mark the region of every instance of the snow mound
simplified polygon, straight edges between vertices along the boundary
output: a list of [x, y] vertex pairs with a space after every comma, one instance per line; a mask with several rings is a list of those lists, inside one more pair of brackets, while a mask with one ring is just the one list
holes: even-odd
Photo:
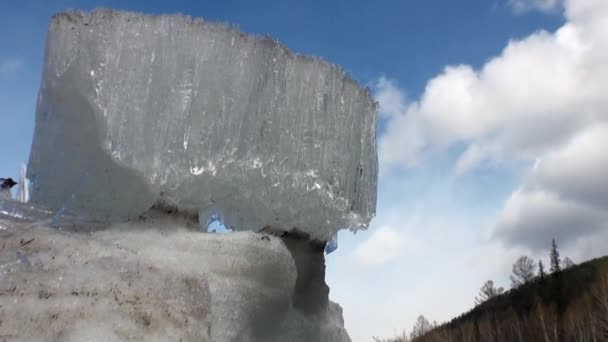
[[[297, 268], [294, 251], [288, 249], [281, 239], [271, 235], [248, 232], [229, 234], [204, 234], [176, 226], [174, 220], [130, 223], [94, 232], [64, 232], [49, 227], [39, 222], [9, 223], [0, 232], [0, 315], [2, 337], [11, 341], [109, 341], [130, 340], [153, 341], [204, 341], [219, 342], [242, 341], [258, 342], [307, 341], [347, 342], [351, 341], [343, 327], [342, 313], [338, 305], [330, 302], [310, 310], [301, 310], [295, 300], [299, 292], [307, 293], [308, 289], [298, 289], [299, 278], [305, 277]], [[313, 283], [325, 284], [323, 278], [311, 277]]]

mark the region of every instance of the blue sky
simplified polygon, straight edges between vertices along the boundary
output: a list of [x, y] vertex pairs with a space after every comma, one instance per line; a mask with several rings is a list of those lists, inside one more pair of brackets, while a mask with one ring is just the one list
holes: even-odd
[[486, 0], [470, 1], [467, 7], [449, 5], [444, 1], [390, 1], [380, 7], [369, 1], [334, 1], [329, 4], [323, 1], [223, 1], [219, 2], [179, 1], [33, 1], [5, 2], [0, 5], [0, 59], [5, 66], [0, 77], [0, 101], [3, 105], [0, 114], [2, 121], [16, 128], [1, 136], [2, 146], [14, 146], [9, 158], [0, 165], [1, 175], [16, 175], [18, 162], [27, 159], [33, 128], [33, 116], [40, 78], [46, 32], [49, 18], [52, 14], [68, 8], [89, 10], [98, 7], [109, 7], [153, 13], [182, 13], [215, 21], [224, 21], [236, 24], [243, 30], [251, 33], [268, 34], [280, 40], [294, 51], [320, 56], [329, 61], [340, 65], [364, 85], [372, 82], [381, 75], [387, 75], [397, 80], [413, 97], [421, 92], [428, 78], [439, 72], [445, 65], [465, 62], [477, 65], [498, 52], [509, 38], [523, 36], [539, 28], [555, 28], [562, 19], [556, 17], [539, 15], [513, 16], [507, 5], [494, 5]]
[[608, 160], [598, 148], [608, 137], [603, 82], [608, 76], [608, 9], [605, 0], [577, 0], [357, 1], [120, 1], [82, 1], [24, 1], [0, 4], [0, 117], [5, 126], [0, 143], [5, 149], [0, 175], [17, 177], [20, 163], [28, 158], [48, 20], [52, 14], [67, 8], [89, 9], [107, 7], [153, 13], [179, 13], [236, 24], [245, 32], [271, 35], [296, 52], [316, 55], [341, 66], [362, 84], [371, 88], [380, 105], [378, 136], [381, 169], [377, 215], [368, 231], [340, 234], [340, 248], [328, 257], [328, 276], [332, 298], [343, 306], [346, 325], [353, 341], [369, 341], [372, 335], [386, 336], [411, 326], [418, 313], [441, 322], [471, 308], [476, 293], [484, 281], [491, 278], [506, 287], [511, 264], [521, 253], [543, 259], [551, 237], [556, 236], [565, 253], [577, 261], [607, 253], [597, 237], [607, 237], [608, 185], [603, 174], [608, 174]]

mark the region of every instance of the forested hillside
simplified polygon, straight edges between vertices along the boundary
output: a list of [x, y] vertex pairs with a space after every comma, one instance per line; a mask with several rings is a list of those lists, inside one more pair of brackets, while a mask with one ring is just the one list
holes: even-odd
[[506, 341], [608, 341], [608, 257], [603, 257], [559, 270], [547, 275], [541, 273], [529, 281], [520, 284], [507, 292], [496, 294], [478, 302], [475, 308], [441, 325], [430, 324], [421, 317], [410, 335], [384, 340], [375, 338], [376, 341], [409, 342], [462, 341]]

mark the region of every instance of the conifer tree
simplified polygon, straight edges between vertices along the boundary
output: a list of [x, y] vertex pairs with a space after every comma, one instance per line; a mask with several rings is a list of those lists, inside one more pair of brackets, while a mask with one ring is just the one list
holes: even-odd
[[538, 263], [538, 275], [541, 280], [542, 280], [545, 278], [545, 274], [544, 263], [543, 265], [542, 260], [539, 260]]
[[556, 238], [552, 239], [552, 243], [550, 253], [550, 269], [551, 273], [556, 273], [560, 271], [561, 269], [560, 254], [559, 256], [558, 247], [555, 239]]

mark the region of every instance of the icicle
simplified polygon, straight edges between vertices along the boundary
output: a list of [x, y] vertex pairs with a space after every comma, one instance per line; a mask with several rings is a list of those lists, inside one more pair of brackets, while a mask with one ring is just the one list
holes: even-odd
[[19, 183], [18, 186], [16, 199], [21, 202], [26, 203], [29, 201], [29, 179], [26, 178], [26, 175], [27, 167], [25, 163], [22, 163], [20, 173]]

